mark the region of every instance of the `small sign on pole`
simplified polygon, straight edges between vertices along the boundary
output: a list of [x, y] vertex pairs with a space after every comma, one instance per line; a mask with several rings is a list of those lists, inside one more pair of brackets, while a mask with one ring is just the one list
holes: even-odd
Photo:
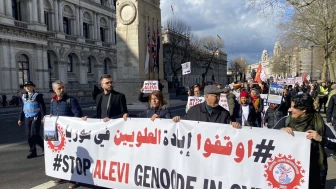
[[191, 73], [191, 66], [190, 62], [186, 62], [186, 63], [181, 64], [182, 68], [182, 75], [186, 75]]

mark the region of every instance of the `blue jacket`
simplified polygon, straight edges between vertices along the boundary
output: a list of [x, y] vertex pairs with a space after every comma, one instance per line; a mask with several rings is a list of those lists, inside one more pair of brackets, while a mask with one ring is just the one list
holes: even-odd
[[52, 98], [50, 108], [50, 114], [57, 116], [62, 116], [77, 117], [81, 117], [83, 116], [82, 111], [77, 100], [75, 98], [71, 97], [66, 94], [65, 93], [63, 97], [61, 100], [57, 100], [57, 96], [56, 95]]
[[130, 117], [146, 118], [150, 118], [155, 114], [159, 115], [159, 118], [162, 118], [171, 119], [171, 114], [169, 110], [167, 109], [161, 109], [149, 108], [144, 111], [135, 115], [130, 115]]

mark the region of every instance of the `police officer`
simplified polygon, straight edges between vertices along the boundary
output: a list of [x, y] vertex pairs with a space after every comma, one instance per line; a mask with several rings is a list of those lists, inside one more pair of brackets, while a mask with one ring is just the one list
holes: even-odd
[[46, 113], [46, 109], [42, 94], [35, 92], [35, 85], [32, 81], [28, 81], [24, 83], [24, 88], [26, 92], [22, 97], [22, 103], [23, 101], [22, 107], [19, 118], [18, 124], [20, 127], [23, 120], [25, 121], [26, 134], [27, 136], [30, 149], [30, 153], [27, 155], [27, 159], [37, 157], [36, 148], [36, 144], [38, 144], [42, 149], [42, 154], [44, 151], [44, 144], [43, 140], [40, 135], [39, 136], [41, 124], [43, 124], [43, 120], [42, 119]]

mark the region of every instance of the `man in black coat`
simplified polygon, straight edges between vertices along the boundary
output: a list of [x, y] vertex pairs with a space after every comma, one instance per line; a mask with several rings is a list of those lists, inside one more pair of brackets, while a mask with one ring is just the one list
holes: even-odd
[[[117, 92], [113, 90], [113, 83], [112, 78], [110, 75], [104, 74], [100, 79], [101, 85], [103, 92], [97, 95], [95, 100], [96, 102], [96, 114], [92, 117], [97, 118], [105, 119], [104, 120], [105, 122], [109, 120], [110, 119], [122, 118], [127, 119], [128, 112], [126, 102], [126, 98], [124, 94]], [[82, 119], [86, 120], [87, 116]]]
[[[209, 85], [204, 88], [205, 100], [206, 101], [202, 103], [194, 106], [190, 108], [186, 114], [182, 119], [188, 120], [199, 121], [208, 122], [219, 123], [230, 124], [234, 127], [236, 128], [240, 128], [241, 126], [240, 124], [236, 122], [232, 122], [230, 118], [230, 113], [225, 109], [218, 104], [219, 102], [220, 95], [223, 91], [224, 90], [218, 88], [214, 85]], [[173, 121], [177, 122], [181, 120], [180, 116], [174, 116]]]

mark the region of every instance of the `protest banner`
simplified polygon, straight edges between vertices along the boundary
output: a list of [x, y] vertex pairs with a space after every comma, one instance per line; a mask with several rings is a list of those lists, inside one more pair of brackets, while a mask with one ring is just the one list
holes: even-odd
[[158, 85], [159, 87], [158, 82], [157, 80], [146, 80], [148, 81], [144, 81], [143, 89], [143, 93], [153, 93], [151, 92], [159, 90]]
[[205, 101], [204, 97], [190, 96], [188, 97], [187, 108], [188, 110], [193, 106], [204, 102]]
[[268, 99], [268, 94], [260, 94], [260, 98], [262, 98], [264, 103], [264, 112], [266, 112], [269, 106]]
[[221, 106], [228, 111], [230, 111], [229, 108], [227, 100], [227, 97], [225, 93], [221, 93], [220, 96], [219, 105]]
[[307, 189], [309, 177], [310, 147], [311, 141], [305, 138], [306, 133], [295, 132], [294, 136], [290, 135], [283, 131], [268, 129], [244, 127], [240, 129], [235, 129], [230, 125], [191, 121], [181, 121], [176, 123], [171, 120], [165, 119], [152, 121], [147, 118], [117, 119], [103, 122], [99, 119], [89, 119], [85, 122], [79, 118], [59, 117], [57, 121], [57, 127], [59, 135], [59, 141], [45, 141], [45, 171], [48, 176], [99, 186], [111, 188], [126, 189], [147, 188], [206, 189], [215, 188], [219, 189], [254, 188], [288, 188]]
[[283, 92], [283, 85], [279, 84], [272, 83], [271, 85], [270, 83], [270, 86], [268, 98], [268, 103], [282, 104], [281, 103]]
[[182, 68], [182, 75], [186, 75], [191, 73], [191, 66], [190, 62], [186, 62], [186, 63], [181, 64]]
[[286, 85], [295, 85], [295, 78], [287, 78], [286, 83]]
[[296, 77], [295, 79], [295, 83], [299, 83], [297, 84], [301, 85], [303, 84], [303, 80], [302, 77]]

